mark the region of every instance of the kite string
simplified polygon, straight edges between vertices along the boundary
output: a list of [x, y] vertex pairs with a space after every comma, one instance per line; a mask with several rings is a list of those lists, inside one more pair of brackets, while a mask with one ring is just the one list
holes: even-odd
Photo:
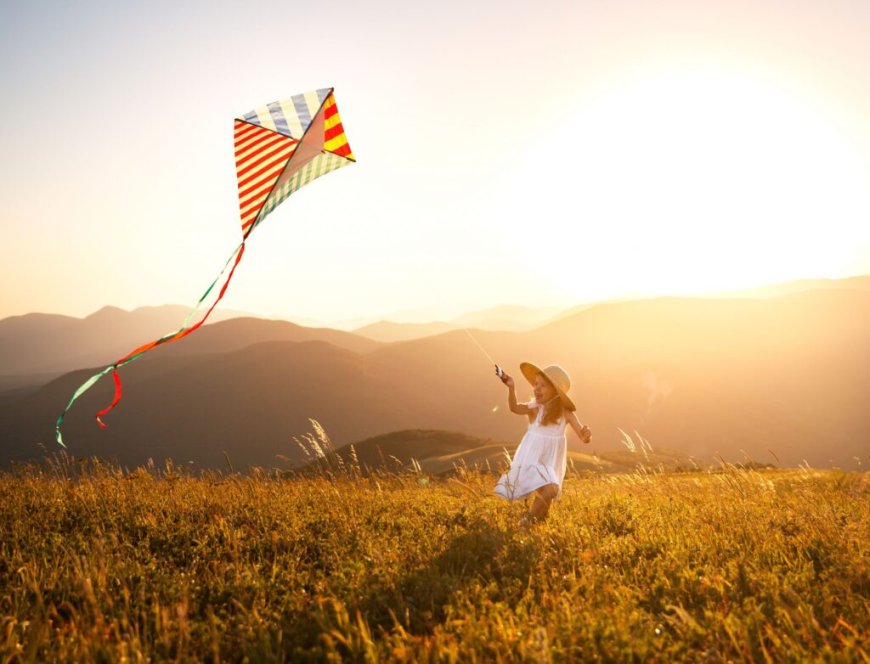
[[[159, 345], [181, 339], [199, 328], [206, 320], [224, 295], [244, 252], [245, 240], [234, 250], [220, 272], [199, 299], [192, 311], [188, 314], [181, 328], [158, 339], [138, 347], [119, 360], [89, 378], [74, 392], [63, 411], [57, 418], [55, 436], [57, 441], [62, 447], [66, 447], [63, 441], [60, 429], [66, 415], [76, 400], [86, 392], [104, 376], [112, 371], [115, 388], [113, 400], [109, 406], [98, 412], [96, 417], [99, 425], [104, 428], [106, 424], [100, 418], [111, 411], [120, 401], [122, 394], [122, 388], [117, 369], [136, 360], [149, 350]], [[191, 320], [232, 262], [232, 268], [216, 299], [202, 319], [192, 327], [188, 327]]]
[[486, 350], [480, 343], [471, 333], [467, 328], [463, 327], [463, 329], [469, 337], [476, 345], [481, 351], [491, 364], [498, 366], [494, 360]]

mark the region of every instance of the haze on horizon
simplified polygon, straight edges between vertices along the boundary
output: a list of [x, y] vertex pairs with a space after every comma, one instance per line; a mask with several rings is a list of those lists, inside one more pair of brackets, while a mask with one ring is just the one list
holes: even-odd
[[562, 307], [616, 297], [719, 292], [802, 278], [835, 278], [870, 273], [870, 55], [870, 5], [850, 0], [824, 4], [775, 0], [699, 3], [680, 0], [658, 5], [624, 0], [608, 3], [447, 3], [425, 7], [393, 2], [295, 7], [270, 3], [257, 10], [270, 19], [256, 26], [238, 3], [214, 2], [207, 13], [171, 2], [140, 7], [52, 3], [0, 7], [0, 81], [6, 102], [0, 112], [0, 214], [7, 240], [0, 317], [37, 311], [84, 316], [108, 304], [130, 309], [146, 305], [195, 302], [240, 239], [231, 136], [232, 118], [252, 107], [305, 90], [334, 84], [345, 127], [359, 163], [315, 182], [290, 198], [251, 236], [246, 256], [221, 307], [260, 315], [331, 322], [388, 317], [396, 312], [432, 311], [431, 320], [504, 303]]

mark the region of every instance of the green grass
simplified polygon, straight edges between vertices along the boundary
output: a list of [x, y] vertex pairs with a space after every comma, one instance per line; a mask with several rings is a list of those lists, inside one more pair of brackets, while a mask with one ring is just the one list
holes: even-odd
[[432, 481], [419, 474], [358, 478], [351, 467], [315, 478], [229, 475], [190, 477], [171, 469], [127, 474], [98, 465], [80, 473], [67, 464], [0, 475], [0, 661], [322, 660], [475, 661], [870, 661], [870, 475], [832, 472], [739, 470], [663, 475], [643, 473], [567, 479], [562, 499], [554, 505], [549, 521], [526, 532], [515, 527], [523, 509], [490, 496], [493, 477], [462, 471], [458, 480]]

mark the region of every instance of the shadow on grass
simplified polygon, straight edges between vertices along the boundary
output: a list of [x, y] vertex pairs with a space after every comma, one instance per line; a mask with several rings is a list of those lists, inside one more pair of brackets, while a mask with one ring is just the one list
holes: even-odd
[[538, 563], [540, 549], [532, 539], [525, 537], [518, 538], [497, 528], [482, 518], [468, 524], [467, 530], [450, 541], [446, 548], [438, 554], [426, 565], [403, 577], [388, 589], [373, 593], [360, 604], [359, 609], [367, 621], [389, 630], [398, 621], [405, 630], [413, 634], [430, 634], [436, 626], [445, 622], [449, 617], [451, 607], [458, 609], [483, 600], [513, 604], [518, 601], [527, 587], [529, 578]]

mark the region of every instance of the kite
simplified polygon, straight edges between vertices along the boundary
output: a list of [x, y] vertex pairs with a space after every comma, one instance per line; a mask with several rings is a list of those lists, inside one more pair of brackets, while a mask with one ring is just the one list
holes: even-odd
[[[257, 225], [291, 194], [320, 176], [356, 161], [346, 138], [335, 100], [333, 88], [326, 88], [292, 96], [285, 100], [271, 103], [236, 118], [234, 124], [234, 148], [238, 185], [242, 240], [230, 256], [223, 268], [196, 304], [179, 329], [136, 348], [87, 380], [74, 392], [66, 407], [57, 419], [55, 436], [58, 443], [65, 448], [61, 433], [63, 420], [76, 400], [108, 373], [112, 374], [115, 390], [111, 403], [96, 414], [97, 423], [104, 429], [103, 418], [118, 405], [122, 396], [122, 385], [117, 369], [138, 359], [153, 348], [182, 339], [201, 327], [224, 295], [244, 252], [246, 240]], [[200, 320], [191, 325], [195, 315], [220, 281], [229, 268], [229, 272], [214, 301]]]

